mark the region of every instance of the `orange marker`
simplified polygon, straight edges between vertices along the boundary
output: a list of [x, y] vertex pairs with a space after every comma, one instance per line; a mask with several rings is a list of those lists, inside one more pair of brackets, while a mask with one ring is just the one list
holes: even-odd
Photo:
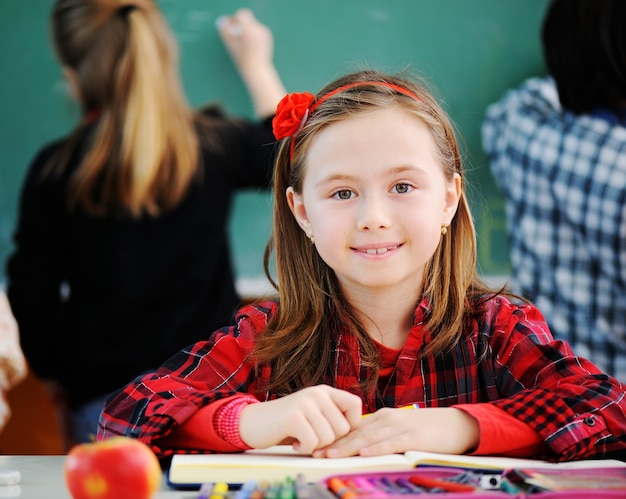
[[335, 495], [341, 499], [355, 499], [358, 495], [356, 491], [350, 487], [337, 477], [331, 477], [328, 481], [328, 487]]

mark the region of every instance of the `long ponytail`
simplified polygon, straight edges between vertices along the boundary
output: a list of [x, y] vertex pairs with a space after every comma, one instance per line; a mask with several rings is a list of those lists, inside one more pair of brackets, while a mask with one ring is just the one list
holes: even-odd
[[175, 40], [155, 3], [149, 0], [57, 0], [53, 14], [53, 35], [57, 51], [63, 64], [76, 73], [79, 94], [85, 116], [96, 116], [85, 155], [70, 181], [67, 204], [71, 207], [78, 205], [90, 214], [105, 215], [114, 210], [121, 210], [135, 216], [145, 214], [156, 215], [177, 205], [185, 194], [198, 168], [198, 137], [194, 127], [193, 114], [186, 102], [178, 76], [178, 58]]

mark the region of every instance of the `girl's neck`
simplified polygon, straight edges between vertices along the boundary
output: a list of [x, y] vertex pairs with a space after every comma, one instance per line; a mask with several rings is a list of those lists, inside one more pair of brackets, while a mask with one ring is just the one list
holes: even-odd
[[379, 343], [393, 349], [398, 349], [403, 346], [410, 332], [416, 307], [421, 293], [407, 293], [371, 292], [355, 294], [345, 293], [361, 323], [370, 337]]

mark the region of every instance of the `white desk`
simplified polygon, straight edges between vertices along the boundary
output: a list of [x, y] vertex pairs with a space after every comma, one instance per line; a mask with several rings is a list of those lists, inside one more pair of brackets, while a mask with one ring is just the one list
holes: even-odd
[[[0, 456], [0, 470], [18, 470], [21, 474], [21, 480], [19, 485], [11, 486], [0, 486], [0, 498], [41, 499], [72, 499], [65, 484], [63, 470], [65, 455], [57, 456]], [[168, 487], [163, 476], [160, 490], [153, 499], [196, 499], [198, 492], [190, 491], [176, 491]]]

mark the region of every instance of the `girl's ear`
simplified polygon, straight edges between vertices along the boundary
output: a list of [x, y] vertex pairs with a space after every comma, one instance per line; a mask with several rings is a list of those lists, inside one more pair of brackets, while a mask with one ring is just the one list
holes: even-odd
[[63, 66], [62, 69], [63, 74], [68, 85], [71, 97], [79, 103], [81, 102], [80, 88], [78, 76], [75, 70], [67, 66]]
[[312, 234], [312, 230], [310, 222], [308, 218], [301, 194], [296, 193], [292, 187], [288, 187], [286, 191], [286, 198], [290, 209], [294, 217], [299, 225], [309, 238]]
[[449, 225], [454, 217], [458, 207], [462, 192], [461, 183], [461, 178], [459, 174], [455, 173], [452, 180], [448, 184], [446, 191], [442, 224]]

